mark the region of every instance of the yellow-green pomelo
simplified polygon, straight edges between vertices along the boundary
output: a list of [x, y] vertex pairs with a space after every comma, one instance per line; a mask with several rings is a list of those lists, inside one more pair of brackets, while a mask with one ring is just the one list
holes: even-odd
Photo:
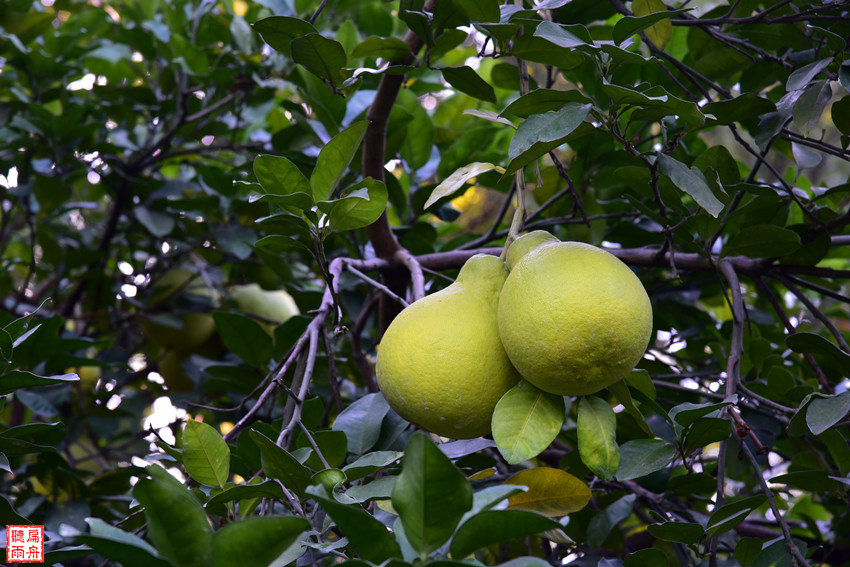
[[[189, 350], [205, 342], [215, 331], [215, 323], [210, 313], [199, 312], [172, 312], [179, 320], [176, 326], [164, 325], [148, 319], [141, 321], [142, 331], [151, 342], [166, 348]], [[219, 303], [220, 297], [217, 290], [207, 285], [201, 276], [187, 268], [178, 267], [168, 271], [154, 283], [153, 293], [147, 307], [158, 308], [163, 312], [168, 313], [167, 309], [163, 310], [166, 305], [173, 309], [179, 295], [194, 296], [193, 299], [203, 307], [203, 302], [213, 307]]]
[[243, 314], [256, 316], [262, 318], [261, 324], [269, 334], [273, 334], [275, 326], [284, 323], [291, 317], [299, 314], [299, 309], [293, 298], [284, 290], [278, 290], [270, 291], [262, 289], [257, 283], [233, 286], [229, 292]]
[[524, 378], [542, 390], [559, 395], [584, 395], [596, 392], [618, 381], [631, 371], [643, 356], [652, 333], [652, 310], [649, 298], [639, 279], [627, 266], [612, 254], [591, 245], [575, 242], [561, 242], [545, 231], [536, 231], [519, 237], [508, 249], [507, 262], [510, 273], [501, 292], [498, 311], [498, 322], [500, 337], [510, 360]]
[[408, 306], [399, 314], [386, 331], [378, 350], [376, 374], [379, 386], [390, 406], [408, 421], [442, 436], [454, 438], [472, 438], [490, 433], [492, 415], [496, 404], [504, 393], [517, 383], [519, 376], [508, 360], [499, 338], [496, 316], [499, 294], [507, 274], [504, 263], [494, 256], [476, 255], [467, 261], [453, 284]]
[[158, 362], [158, 370], [169, 390], [183, 392], [192, 390], [194, 384], [182, 368], [182, 363], [189, 355], [188, 353], [175, 350], [168, 350], [163, 353]]

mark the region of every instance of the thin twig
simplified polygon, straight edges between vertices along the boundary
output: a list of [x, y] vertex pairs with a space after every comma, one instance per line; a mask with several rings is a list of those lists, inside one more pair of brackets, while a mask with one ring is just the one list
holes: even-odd
[[406, 300], [393, 292], [389, 288], [360, 271], [351, 264], [347, 264], [345, 269], [357, 277], [401, 304], [402, 306], [406, 307], [410, 304]]
[[[304, 370], [302, 375], [295, 377], [298, 381], [297, 387], [298, 389], [296, 398], [290, 395], [285, 408], [285, 412], [284, 421], [288, 423], [281, 431], [277, 439], [277, 444], [282, 447], [288, 446], [288, 439], [295, 427], [300, 421], [303, 408], [312, 378], [317, 353], [319, 329], [311, 329], [309, 333], [309, 346], [305, 356]], [[296, 389], [295, 381], [293, 381], [292, 390]], [[287, 422], [287, 414], [291, 415]]]
[[785, 287], [802, 302], [805, 306], [830, 332], [834, 337], [843, 351], [850, 352], [850, 348], [842, 333], [829, 318], [800, 290], [786, 278], [780, 276], [779, 278]]
[[743, 299], [741, 291], [741, 285], [736, 272], [731, 263], [722, 259], [717, 266], [729, 284], [731, 296], [731, 308], [733, 316], [733, 327], [731, 343], [731, 350], [727, 362], [726, 397], [735, 395], [740, 381], [740, 367], [743, 350], [744, 318], [745, 318]]
[[411, 254], [406, 248], [399, 248], [395, 254], [395, 259], [403, 264], [410, 271], [412, 293], [414, 302], [424, 297], [424, 275], [421, 267], [415, 256]]

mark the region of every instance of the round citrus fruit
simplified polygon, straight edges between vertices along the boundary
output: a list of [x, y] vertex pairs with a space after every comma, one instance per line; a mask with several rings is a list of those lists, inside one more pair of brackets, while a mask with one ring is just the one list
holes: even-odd
[[262, 289], [257, 283], [233, 286], [230, 291], [232, 297], [244, 314], [257, 316], [262, 318], [261, 324], [268, 333], [273, 336], [275, 327], [285, 322], [293, 316], [299, 314], [298, 306], [288, 292], [284, 290], [277, 290], [271, 291]]
[[216, 289], [206, 284], [200, 275], [184, 267], [177, 267], [166, 272], [154, 283], [148, 307], [156, 309], [158, 313], [141, 321], [141, 328], [148, 340], [162, 347], [184, 350], [189, 350], [203, 343], [215, 333], [215, 325], [212, 315], [203, 311], [218, 304], [220, 297]]
[[378, 351], [376, 372], [379, 386], [390, 406], [408, 421], [442, 436], [456, 438], [472, 438], [490, 433], [493, 410], [500, 397], [519, 380], [519, 376], [508, 360], [499, 338], [496, 316], [499, 294], [507, 274], [504, 263], [494, 256], [476, 255], [467, 261], [453, 284], [408, 306], [399, 314], [386, 331]]
[[542, 390], [561, 395], [584, 395], [596, 392], [618, 381], [631, 371], [643, 356], [652, 332], [652, 308], [646, 292], [638, 277], [614, 255], [591, 245], [575, 242], [561, 242], [543, 230], [520, 236], [509, 248], [506, 260], [510, 273], [501, 292], [498, 310], [498, 322], [500, 337], [510, 360], [524, 378]]

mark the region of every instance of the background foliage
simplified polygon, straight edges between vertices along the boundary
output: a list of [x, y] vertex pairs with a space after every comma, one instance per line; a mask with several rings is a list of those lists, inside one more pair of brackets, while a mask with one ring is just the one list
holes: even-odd
[[[844, 565], [850, 563], [848, 411], [850, 234], [848, 145], [850, 141], [850, 17], [847, 2], [762, 1], [700, 2], [553, 0], [500, 5], [496, 0], [376, 1], [9, 0], [0, 4], [0, 228], [2, 309], [0, 339], [0, 524], [46, 524], [48, 563], [72, 565], [323, 565], [341, 562], [627, 565]], [[515, 390], [500, 406], [501, 418], [532, 424], [488, 438], [436, 444], [392, 412], [375, 388], [373, 362], [381, 331], [403, 304], [445, 286], [469, 255], [502, 250], [517, 198], [522, 206], [515, 229], [545, 228], [560, 237], [605, 246], [634, 268], [652, 297], [657, 333], [637, 371], [597, 396], [566, 399]], [[231, 286], [250, 283], [290, 292], [302, 314], [280, 325], [239, 308]], [[166, 301], [155, 283], [175, 266], [197, 276], [192, 286], [173, 286]], [[216, 333], [193, 347], [179, 330], [211, 314]]]

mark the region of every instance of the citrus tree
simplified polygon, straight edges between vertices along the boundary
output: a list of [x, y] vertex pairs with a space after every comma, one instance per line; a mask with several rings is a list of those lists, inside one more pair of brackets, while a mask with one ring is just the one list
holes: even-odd
[[[322, 0], [9, 0], [0, 4], [0, 329], [0, 525], [45, 525], [47, 564], [191, 567], [195, 565], [491, 565], [692, 566], [845, 565], [849, 563], [850, 191], [850, 14], [846, 1], [685, 1]], [[527, 232], [538, 239], [591, 244], [621, 261], [628, 290], [600, 300], [604, 276], [581, 258], [568, 263], [588, 285], [565, 302], [537, 303], [526, 284], [511, 289], [511, 307], [449, 310], [393, 343], [390, 360], [418, 362], [424, 381], [401, 403], [378, 391], [383, 333], [408, 308], [482, 278], [498, 289], [511, 267], [509, 245]], [[493, 395], [484, 368], [510, 342], [576, 339], [601, 352], [597, 336], [638, 337], [637, 354], [611, 384], [561, 392], [505, 366], [502, 389]], [[436, 430], [416, 414], [443, 393], [471, 383], [472, 406], [446, 415], [451, 425], [473, 412], [484, 428], [427, 432], [402, 417]], [[598, 319], [599, 313], [628, 311], [612, 302], [643, 287], [651, 305], [651, 319]], [[484, 334], [449, 331], [488, 318], [519, 333], [482, 346]], [[567, 285], [552, 260], [534, 282], [545, 292]], [[472, 257], [496, 271], [458, 278], [459, 269]], [[572, 382], [586, 361], [575, 354], [557, 380]], [[531, 313], [545, 322], [525, 327], [503, 321]], [[459, 356], [441, 357], [450, 342]]]

